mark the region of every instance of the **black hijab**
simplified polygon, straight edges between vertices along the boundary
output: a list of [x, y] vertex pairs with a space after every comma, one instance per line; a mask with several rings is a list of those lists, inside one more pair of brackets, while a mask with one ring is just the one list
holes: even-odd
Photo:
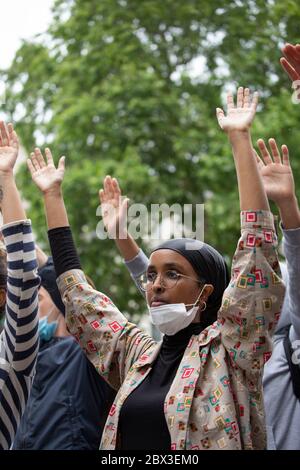
[[201, 313], [201, 322], [205, 328], [217, 320], [217, 314], [221, 306], [223, 294], [230, 280], [228, 268], [224, 259], [219, 252], [209, 245], [194, 239], [184, 238], [179, 239], [172, 239], [163, 243], [152, 251], [152, 253], [158, 250], [165, 249], [172, 250], [184, 256], [191, 265], [198, 276], [199, 280], [204, 283], [213, 285], [214, 289], [212, 294], [209, 296], [206, 309]]
[[55, 269], [52, 257], [48, 257], [46, 264], [39, 268], [38, 273], [41, 279], [41, 286], [44, 287], [49, 294], [53, 302], [59, 311], [65, 316], [65, 307], [62, 301], [60, 293], [57, 286], [56, 279], [57, 278]]

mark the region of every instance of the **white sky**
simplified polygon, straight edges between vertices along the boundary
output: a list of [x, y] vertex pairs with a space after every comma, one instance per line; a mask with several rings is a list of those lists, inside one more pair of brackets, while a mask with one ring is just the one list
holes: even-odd
[[1, 20], [0, 33], [0, 68], [5, 68], [9, 66], [17, 50], [21, 44], [22, 39], [28, 39], [32, 37], [36, 34], [44, 32], [51, 21], [51, 7], [54, 0], [0, 0], [0, 16]]

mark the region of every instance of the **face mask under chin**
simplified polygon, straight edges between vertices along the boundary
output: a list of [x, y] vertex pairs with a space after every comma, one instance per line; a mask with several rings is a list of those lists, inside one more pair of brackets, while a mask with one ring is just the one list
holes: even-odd
[[[185, 328], [191, 324], [195, 318], [199, 310], [198, 302], [206, 285], [204, 285], [194, 304], [186, 304], [182, 303], [170, 304], [165, 304], [155, 307], [148, 306], [149, 314], [152, 322], [160, 331], [160, 332], [169, 336], [175, 335], [176, 333]], [[192, 307], [188, 309], [187, 307]]]

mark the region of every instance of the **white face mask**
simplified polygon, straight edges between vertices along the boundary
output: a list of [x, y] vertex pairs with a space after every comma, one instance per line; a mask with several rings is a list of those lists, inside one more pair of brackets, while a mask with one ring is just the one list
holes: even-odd
[[[179, 331], [189, 326], [194, 319], [199, 309], [196, 305], [206, 285], [205, 284], [194, 304], [189, 304], [185, 305], [184, 303], [168, 304], [162, 304], [161, 306], [153, 307], [148, 306], [150, 317], [153, 324], [157, 326], [161, 333], [171, 336], [176, 334]], [[191, 306], [192, 308], [187, 311], [187, 307]]]

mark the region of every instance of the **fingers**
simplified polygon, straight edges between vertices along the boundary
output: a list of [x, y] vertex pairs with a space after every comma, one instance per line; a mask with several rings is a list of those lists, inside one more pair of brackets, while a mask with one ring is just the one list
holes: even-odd
[[109, 198], [107, 184], [106, 178], [108, 177], [105, 177], [103, 181], [103, 188], [101, 188], [99, 192], [99, 196], [101, 204], [103, 204], [107, 202]]
[[27, 165], [29, 170], [31, 174], [32, 177], [36, 171], [36, 170], [33, 164], [31, 159], [27, 159]]
[[[250, 89], [248, 88], [239, 87], [237, 93], [237, 108], [251, 108], [255, 113], [258, 102], [258, 94], [256, 91], [253, 95], [252, 101], [251, 102]], [[227, 106], [228, 110], [234, 108], [234, 102], [233, 97], [231, 92], [230, 91], [227, 95]], [[217, 108], [217, 118], [218, 116], [219, 108]]]
[[8, 123], [6, 127], [5, 123], [2, 120], [0, 123], [0, 145], [3, 146], [11, 146], [11, 145], [17, 148], [19, 144], [18, 137], [16, 133], [12, 124], [13, 123]]
[[250, 105], [250, 92], [249, 88], [245, 88], [244, 93], [244, 107], [249, 107]]
[[127, 212], [129, 201], [129, 199], [128, 198], [124, 198], [124, 199], [121, 204], [121, 218], [124, 217], [124, 216]]
[[282, 161], [283, 165], [290, 166], [289, 157], [289, 151], [287, 146], [286, 145], [282, 145], [281, 147], [282, 153]]
[[65, 156], [62, 156], [59, 160], [58, 166], [58, 170], [61, 170], [64, 174], [65, 168]]
[[270, 154], [263, 139], [259, 139], [257, 142], [261, 155], [263, 160], [266, 165], [273, 164], [281, 164], [285, 165], [290, 166], [289, 157], [289, 151], [287, 145], [282, 145], [281, 148], [282, 156], [282, 160], [275, 138], [271, 138], [268, 140], [272, 155], [272, 158]]
[[235, 108], [234, 107], [234, 103], [233, 96], [231, 92], [228, 92], [227, 95], [227, 109]]
[[39, 148], [35, 148], [34, 152], [35, 158], [35, 160], [38, 164], [40, 169], [46, 167], [46, 164], [43, 157], [40, 149]]
[[112, 185], [112, 179], [110, 175], [107, 175], [104, 180], [104, 190], [106, 194], [106, 198], [109, 199], [113, 199], [114, 195], [114, 193]]
[[239, 87], [237, 93], [237, 108], [242, 108], [244, 103], [244, 91], [243, 87]]
[[258, 104], [259, 97], [259, 93], [258, 92], [254, 92], [253, 96], [252, 101], [251, 107], [254, 108], [255, 112]]
[[13, 125], [10, 121], [7, 126], [8, 132], [11, 134], [14, 130], [14, 129]]
[[[30, 155], [31, 164], [29, 168], [29, 170], [33, 168], [36, 172], [37, 171], [45, 167], [50, 164], [54, 166], [54, 164], [52, 154], [49, 148], [45, 148], [45, 153], [47, 161], [47, 165], [41, 151], [39, 148], [35, 148], [34, 153], [33, 151]], [[65, 164], [65, 157], [61, 157], [59, 161], [58, 168], [63, 170], [64, 172]]]
[[116, 178], [113, 178], [112, 181], [112, 186], [115, 196], [115, 197], [119, 197], [121, 196], [121, 192], [118, 181]]
[[275, 139], [271, 138], [270, 138], [268, 142], [271, 149], [274, 163], [281, 164], [281, 159], [280, 155]]
[[47, 161], [47, 165], [54, 165], [53, 157], [50, 149], [48, 148], [46, 148], [45, 151], [45, 153]]
[[[216, 108], [216, 116], [219, 124], [222, 129], [223, 127], [223, 122], [225, 115], [224, 116], [224, 111], [220, 108]], [[228, 104], [228, 101], [227, 102]]]
[[282, 51], [289, 64], [291, 65], [298, 74], [300, 74], [300, 55], [299, 50], [300, 49], [295, 46], [290, 44], [286, 44], [283, 48]]
[[99, 192], [99, 199], [101, 204], [104, 204], [106, 202], [105, 198], [105, 194], [103, 189], [100, 189]]
[[0, 121], [0, 127], [1, 145], [4, 146], [8, 146], [9, 144], [9, 136], [4, 122], [2, 121]]
[[16, 135], [16, 132], [15, 134], [14, 129], [12, 123], [8, 123], [7, 127], [9, 138], [10, 140], [14, 140], [14, 135]]
[[256, 160], [259, 167], [260, 168], [264, 167], [265, 166], [263, 162], [259, 156], [254, 148], [251, 150], [253, 150], [253, 154]]
[[34, 169], [34, 172], [38, 171], [40, 168], [40, 166], [36, 157], [35, 151], [34, 153], [33, 151], [30, 155], [31, 162]]
[[259, 139], [257, 142], [257, 144], [259, 148], [263, 162], [266, 164], [264, 165], [268, 165], [273, 163], [273, 161], [271, 157], [263, 139]]
[[300, 79], [300, 74], [298, 74], [295, 70], [285, 58], [281, 58], [280, 61], [282, 67], [289, 76], [293, 82], [297, 80]]

